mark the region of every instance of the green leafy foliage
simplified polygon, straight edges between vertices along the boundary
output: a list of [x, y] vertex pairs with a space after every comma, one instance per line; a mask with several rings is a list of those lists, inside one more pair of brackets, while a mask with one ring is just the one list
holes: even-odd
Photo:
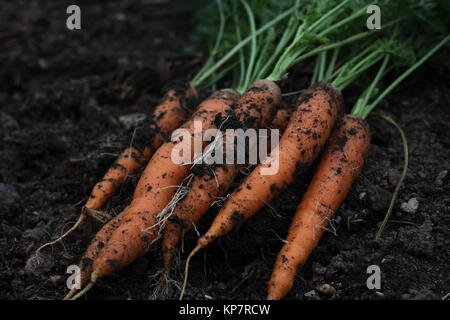
[[[358, 84], [370, 85], [373, 72], [366, 72], [369, 68], [382, 61], [384, 56], [389, 56], [389, 62], [384, 72], [394, 72], [415, 62], [417, 56], [423, 56], [435, 42], [450, 33], [446, 22], [450, 9], [446, 0], [329, 0], [215, 0], [180, 1], [176, 11], [190, 17], [194, 26], [191, 38], [191, 46], [185, 50], [195, 53], [202, 52], [204, 57], [209, 57], [197, 78], [199, 83], [206, 86], [212, 85], [219, 79], [230, 74], [233, 86], [242, 92], [255, 80], [265, 78], [276, 81], [281, 79], [292, 66], [313, 55], [320, 54], [320, 62], [328, 65], [318, 66], [313, 80], [338, 79], [344, 88], [358, 76]], [[364, 40], [368, 35], [366, 24], [367, 15], [366, 10], [369, 4], [376, 4], [380, 6], [382, 14], [382, 32], [374, 31], [369, 41]], [[291, 14], [275, 23], [270, 23], [292, 8]], [[330, 61], [331, 53], [326, 56], [326, 51], [338, 48], [339, 52]], [[440, 57], [439, 63], [449, 64], [447, 57]], [[434, 55], [435, 61], [440, 56]], [[359, 62], [354, 56], [360, 57]]]

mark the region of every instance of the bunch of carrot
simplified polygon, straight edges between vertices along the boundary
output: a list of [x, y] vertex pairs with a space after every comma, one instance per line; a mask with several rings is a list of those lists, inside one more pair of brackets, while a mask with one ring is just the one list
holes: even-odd
[[[296, 211], [284, 245], [279, 254], [269, 284], [267, 299], [279, 299], [285, 296], [292, 286], [295, 276], [305, 262], [325, 231], [331, 218], [347, 195], [352, 185], [362, 170], [370, 145], [370, 132], [368, 124], [364, 120], [386, 95], [390, 92], [403, 80], [450, 40], [448, 35], [424, 55], [418, 62], [414, 63], [410, 59], [414, 53], [402, 46], [398, 25], [390, 37], [373, 43], [355, 55], [335, 70], [335, 66], [341, 47], [336, 45], [331, 58], [326, 65], [327, 51], [322, 51], [319, 55], [312, 83], [318, 83], [302, 93], [297, 101], [296, 108], [276, 150], [242, 182], [242, 186], [234, 191], [217, 215], [207, 232], [199, 238], [197, 245], [188, 257], [188, 262], [193, 255], [208, 244], [232, 230], [236, 224], [254, 215], [263, 205], [271, 200], [294, 180], [299, 168], [304, 169], [316, 158], [323, 145], [328, 142], [309, 187]], [[358, 75], [376, 65], [380, 64], [378, 72], [349, 115], [339, 116], [343, 103], [340, 91], [354, 81]], [[370, 99], [376, 94], [381, 79], [399, 65], [411, 65], [407, 69], [369, 104]], [[263, 175], [263, 170], [271, 167], [275, 163], [280, 163], [280, 170], [274, 175]], [[181, 298], [183, 295], [187, 277], [187, 264]], [[280, 58], [279, 65], [285, 61]]]
[[[132, 202], [118, 215], [105, 224], [96, 235], [80, 262], [82, 290], [72, 289], [65, 299], [81, 297], [100, 278], [119, 270], [146, 253], [162, 238], [164, 269], [161, 285], [168, 279], [177, 248], [185, 233], [192, 231], [217, 200], [226, 200], [206, 233], [202, 235], [187, 259], [185, 276], [181, 297], [187, 284], [189, 261], [198, 251], [254, 215], [288, 186], [320, 156], [320, 161], [309, 187], [296, 211], [284, 245], [279, 254], [269, 284], [268, 299], [279, 299], [285, 296], [292, 286], [294, 277], [316, 246], [330, 219], [345, 198], [362, 169], [370, 146], [370, 130], [364, 119], [393, 88], [449, 40], [448, 35], [416, 63], [405, 62], [404, 55], [396, 53], [397, 32], [389, 38], [380, 31], [364, 31], [366, 3], [362, 2], [356, 10], [350, 1], [308, 1], [301, 7], [299, 1], [288, 1], [292, 6], [276, 15], [261, 9], [260, 5], [241, 0], [239, 4], [217, 0], [220, 22], [218, 37], [205, 66], [191, 82], [189, 86], [168, 92], [162, 102], [152, 113], [145, 146], [132, 146], [125, 149], [103, 178], [94, 188], [77, 223], [65, 234], [50, 244], [61, 240], [87, 218], [90, 211], [97, 212], [120, 186], [128, 175], [145, 166], [134, 193]], [[242, 168], [237, 164], [199, 166], [198, 161], [237, 143], [222, 134], [231, 121], [236, 128], [247, 129], [277, 128], [282, 133], [280, 141], [244, 180], [239, 188], [226, 195]], [[291, 67], [313, 56], [318, 56], [311, 86], [300, 94], [292, 110], [278, 107], [283, 98], [279, 84]], [[378, 65], [375, 77], [361, 96], [351, 114], [343, 116], [344, 102], [341, 91]], [[214, 85], [228, 73], [232, 74], [232, 88], [216, 91], [200, 104], [189, 118], [186, 106], [193, 106], [197, 96], [196, 87]], [[172, 157], [182, 144], [196, 145], [196, 135], [204, 135], [208, 129], [217, 129], [218, 134], [212, 143], [202, 142], [188, 154], [183, 154], [184, 163], [174, 163]], [[397, 66], [407, 64], [411, 66], [379, 95], [377, 91], [383, 77]], [[409, 17], [386, 22], [385, 27], [397, 27]], [[237, 23], [225, 25], [225, 16], [229, 11]], [[280, 168], [271, 175], [264, 174], [278, 163]], [[233, 41], [223, 40], [226, 32], [234, 34]], [[177, 128], [184, 129], [185, 135], [176, 135]], [[202, 123], [202, 132], [196, 130], [196, 123]], [[380, 38], [364, 42], [368, 36]], [[163, 142], [173, 132], [171, 141]], [[377, 93], [379, 97], [369, 104]]]

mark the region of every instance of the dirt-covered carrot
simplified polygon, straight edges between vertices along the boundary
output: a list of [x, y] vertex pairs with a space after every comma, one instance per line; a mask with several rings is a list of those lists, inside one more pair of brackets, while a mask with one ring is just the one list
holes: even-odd
[[[153, 154], [161, 145], [170, 134], [182, 124], [188, 117], [188, 106], [192, 106], [193, 102], [197, 96], [195, 89], [188, 84], [187, 88], [172, 89], [167, 92], [162, 101], [155, 109], [150, 118], [149, 124], [147, 129], [140, 132], [138, 137], [134, 137], [133, 142], [137, 145], [126, 148], [100, 181], [95, 185], [88, 200], [85, 205], [88, 209], [100, 210], [105, 203], [117, 190], [120, 187], [127, 176], [135, 172], [147, 163]], [[140, 142], [136, 144], [136, 138]]]
[[370, 146], [370, 132], [367, 123], [362, 119], [353, 115], [348, 115], [343, 117], [341, 124], [333, 134], [308, 189], [301, 202], [292, 221], [285, 244], [279, 254], [268, 286], [268, 299], [280, 299], [290, 290], [295, 276], [305, 262], [325, 231], [332, 216], [347, 195], [353, 183], [361, 171]]
[[62, 240], [75, 230], [82, 223], [88, 218], [88, 212], [101, 209], [103, 206], [120, 187], [128, 176], [134, 173], [148, 162], [154, 152], [170, 134], [174, 130], [180, 126], [188, 116], [188, 106], [191, 106], [197, 95], [195, 89], [189, 85], [184, 85], [177, 89], [172, 89], [167, 92], [162, 101], [154, 110], [150, 117], [148, 126], [138, 133], [138, 136], [134, 137], [134, 144], [122, 151], [118, 158], [106, 173], [104, 177], [94, 186], [88, 199], [76, 223], [56, 240], [46, 243], [36, 250], [36, 254], [46, 247], [54, 244]]
[[[215, 126], [215, 117], [219, 114], [227, 114], [231, 109], [230, 105], [237, 101], [239, 94], [231, 89], [225, 89], [214, 93], [206, 100], [202, 102], [190, 119], [180, 127], [185, 130], [186, 134], [175, 137], [175, 140], [164, 143], [156, 152], [148, 164], [139, 181], [134, 194], [133, 200], [127, 208], [119, 214], [115, 225], [106, 225], [97, 233], [101, 236], [94, 238], [94, 243], [87, 249], [95, 252], [88, 251], [84, 256], [91, 260], [88, 264], [84, 263], [88, 268], [82, 271], [82, 275], [88, 279], [83, 278], [81, 282], [95, 281], [97, 277], [102, 277], [128, 264], [139, 256], [143, 255], [160, 232], [158, 224], [150, 231], [143, 230], [158, 223], [157, 214], [161, 212], [170, 200], [178, 185], [180, 185], [188, 173], [189, 167], [175, 162], [172, 157], [173, 150], [182, 143], [188, 143], [183, 138], [191, 140], [190, 144], [194, 145], [195, 134], [203, 132], [196, 132], [197, 125], [204, 131]], [[105, 242], [101, 241], [101, 247], [94, 245], [98, 238], [105, 239]], [[193, 149], [190, 155], [185, 155], [188, 159], [193, 157]], [[109, 239], [104, 238], [107, 233]]]
[[374, 79], [357, 102], [352, 111], [351, 115], [344, 116], [340, 125], [335, 131], [324, 153], [310, 184], [297, 209], [293, 219], [284, 245], [280, 251], [269, 282], [267, 299], [281, 299], [288, 293], [293, 284], [295, 276], [306, 262], [311, 253], [315, 248], [334, 214], [345, 199], [353, 184], [362, 170], [370, 147], [370, 131], [365, 119], [386, 95], [390, 92], [404, 79], [415, 70], [440, 48], [450, 40], [450, 36], [447, 36], [396, 79], [369, 105], [369, 100], [373, 97], [376, 87], [380, 85], [380, 81], [396, 63], [389, 64], [392, 55], [391, 51], [385, 55], [382, 63]]
[[[206, 214], [212, 205], [223, 197], [239, 173], [239, 167], [237, 164], [209, 165], [198, 166], [202, 170], [192, 170], [196, 176], [193, 181], [188, 192], [182, 200], [178, 202], [165, 228], [162, 246], [164, 265], [164, 276], [167, 277], [170, 272], [172, 261], [178, 246], [183, 236], [194, 228], [202, 217]], [[286, 128], [291, 112], [289, 108], [279, 108], [271, 122], [271, 127], [282, 131]], [[227, 140], [223, 139], [224, 144], [223, 149], [226, 149]]]

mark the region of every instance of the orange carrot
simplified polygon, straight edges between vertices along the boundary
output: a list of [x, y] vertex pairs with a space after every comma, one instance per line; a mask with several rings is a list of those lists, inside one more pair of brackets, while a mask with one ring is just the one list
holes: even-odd
[[[265, 162], [256, 167], [244, 181], [242, 185], [249, 186], [248, 188], [238, 188], [231, 196], [219, 212], [208, 231], [199, 239], [197, 245], [192, 254], [203, 248], [217, 238], [231, 231], [235, 225], [248, 219], [289, 185], [295, 178], [298, 173], [303, 171], [315, 160], [329, 136], [343, 104], [342, 94], [330, 84], [321, 83], [313, 86], [309, 89], [304, 91], [297, 101], [297, 107], [281, 139], [278, 148], [268, 158]], [[269, 170], [276, 165], [277, 161], [279, 165], [278, 171], [273, 174], [264, 174], [265, 170]]]
[[[188, 173], [189, 166], [176, 164], [171, 157], [173, 149], [182, 142], [181, 136], [174, 141], [166, 142], [158, 149], [148, 164], [138, 183], [131, 203], [124, 211], [119, 214], [120, 223], [111, 233], [98, 251], [94, 244], [90, 246], [88, 250], [94, 249], [96, 253], [88, 252], [84, 256], [93, 257], [92, 265], [82, 273], [93, 283], [98, 278], [109, 274], [123, 267], [131, 262], [136, 258], [144, 254], [159, 235], [158, 215], [169, 202], [176, 189]], [[200, 122], [203, 131], [215, 127], [214, 122], [216, 115], [221, 113], [226, 114], [231, 110], [230, 105], [238, 99], [238, 93], [230, 88], [216, 92], [200, 105], [189, 121], [180, 126], [189, 133], [191, 146], [194, 144], [194, 129], [195, 123]], [[103, 228], [97, 234], [107, 234]], [[145, 233], [145, 228], [150, 228], [156, 226]], [[83, 278], [82, 283], [86, 282]]]
[[[239, 166], [235, 164], [226, 164], [213, 167], [205, 166], [206, 170], [202, 170], [195, 174], [197, 175], [191, 185], [189, 191], [186, 195], [177, 205], [165, 227], [162, 246], [164, 265], [164, 277], [168, 277], [176, 250], [184, 234], [191, 231], [200, 220], [208, 211], [212, 205], [223, 197], [229, 188], [239, 172]], [[271, 123], [271, 127], [283, 131], [287, 125], [290, 114], [290, 109], [278, 109]], [[224, 145], [228, 142], [224, 139]]]
[[36, 250], [36, 254], [46, 247], [57, 243], [62, 240], [72, 232], [87, 219], [89, 212], [93, 212], [100, 209], [106, 202], [118, 189], [123, 183], [128, 175], [135, 173], [138, 169], [145, 165], [151, 157], [156, 149], [163, 143], [164, 139], [184, 121], [188, 114], [187, 106], [192, 104], [198, 95], [192, 86], [186, 87], [184, 87], [178, 90], [172, 89], [167, 92], [162, 101], [155, 109], [150, 118], [150, 124], [138, 138], [140, 140], [139, 145], [131, 146], [122, 151], [118, 158], [110, 168], [105, 175], [94, 187], [76, 223], [56, 240], [47, 243], [43, 245]]
[[143, 134], [148, 136], [138, 137], [142, 142], [142, 146], [133, 146], [126, 148], [100, 181], [95, 185], [88, 200], [85, 205], [87, 208], [97, 210], [101, 208], [105, 203], [117, 190], [123, 183], [127, 175], [132, 174], [147, 163], [153, 154], [161, 145], [168, 136], [185, 121], [188, 115], [187, 105], [190, 105], [197, 96], [194, 88], [190, 87], [183, 90], [178, 90], [172, 89], [167, 92], [162, 101], [155, 109], [150, 119], [150, 123], [148, 128]]
[[295, 276], [306, 262], [309, 256], [318, 243], [332, 217], [346, 197], [353, 183], [361, 172], [370, 147], [370, 130], [365, 120], [354, 115], [345, 115], [341, 124], [334, 132], [318, 166], [315, 174], [294, 216], [286, 239], [286, 243], [280, 251], [268, 287], [268, 299], [282, 299], [292, 287]]

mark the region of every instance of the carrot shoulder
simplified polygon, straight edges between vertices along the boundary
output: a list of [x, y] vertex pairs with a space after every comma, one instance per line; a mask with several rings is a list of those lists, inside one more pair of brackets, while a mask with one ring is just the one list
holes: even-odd
[[353, 115], [347, 115], [343, 117], [341, 125], [335, 130], [317, 168], [314, 176], [300, 204], [297, 209], [286, 238], [286, 243], [280, 251], [268, 287], [268, 299], [282, 299], [292, 287], [295, 276], [306, 262], [311, 253], [317, 245], [331, 218], [347, 195], [353, 183], [362, 170], [370, 145], [370, 134], [369, 127], [363, 119]]
[[249, 186], [239, 188], [233, 193], [219, 212], [208, 231], [198, 241], [198, 248], [202, 248], [217, 238], [231, 231], [237, 223], [248, 219], [289, 185], [295, 178], [298, 173], [306, 169], [316, 158], [327, 140], [343, 106], [342, 94], [330, 84], [321, 83], [313, 86], [302, 93], [297, 102], [297, 107], [285, 131], [282, 136], [278, 146], [263, 163], [256, 167], [244, 181], [241, 186]]

